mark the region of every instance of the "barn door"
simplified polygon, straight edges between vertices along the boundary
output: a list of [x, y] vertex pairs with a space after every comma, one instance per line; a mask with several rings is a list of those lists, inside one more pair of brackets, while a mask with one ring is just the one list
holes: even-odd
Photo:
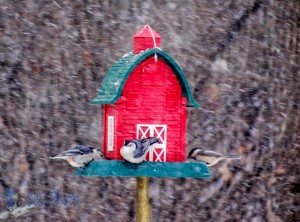
[[149, 161], [156, 162], [165, 162], [166, 160], [166, 147], [167, 129], [167, 125], [146, 124], [137, 124], [137, 138], [143, 138], [156, 136], [159, 139], [160, 143], [155, 145], [152, 149], [150, 149], [147, 156], [148, 156], [147, 160]]

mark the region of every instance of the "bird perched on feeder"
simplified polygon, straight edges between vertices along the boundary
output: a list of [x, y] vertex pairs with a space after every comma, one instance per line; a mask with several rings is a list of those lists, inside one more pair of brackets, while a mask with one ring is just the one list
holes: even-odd
[[147, 138], [132, 140], [125, 140], [124, 145], [121, 149], [120, 151], [121, 155], [125, 160], [129, 162], [138, 164], [142, 162], [145, 158], [148, 152], [152, 145], [153, 145], [160, 142], [159, 141], [156, 137], [151, 137]]
[[196, 161], [204, 162], [205, 163], [209, 166], [212, 166], [216, 164], [220, 161], [224, 159], [241, 159], [241, 157], [237, 155], [223, 155], [219, 153], [212, 151], [205, 151], [204, 149], [200, 148], [195, 148], [191, 150], [188, 155], [188, 159], [192, 159]]
[[76, 145], [75, 147], [65, 151], [57, 155], [58, 156], [51, 157], [48, 159], [61, 159], [65, 160], [72, 166], [78, 168], [78, 167], [82, 167], [89, 163], [90, 161], [95, 160], [101, 159], [105, 159], [105, 157], [103, 153], [99, 150], [95, 148], [83, 145]]

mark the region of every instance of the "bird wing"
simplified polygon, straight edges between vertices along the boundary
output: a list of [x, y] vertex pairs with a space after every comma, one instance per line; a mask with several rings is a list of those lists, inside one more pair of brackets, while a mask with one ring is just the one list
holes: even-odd
[[219, 153], [212, 151], [204, 151], [204, 155], [207, 156], [217, 157], [221, 157], [223, 156]]
[[136, 149], [133, 154], [134, 158], [138, 158], [142, 156], [146, 153], [148, 149], [150, 144], [150, 140], [148, 139], [142, 139], [140, 140], [134, 140], [132, 141], [136, 143]]
[[93, 149], [94, 148], [83, 145], [78, 145], [72, 149], [67, 150], [63, 152], [60, 154], [58, 155], [63, 156], [71, 156], [82, 155], [86, 154], [93, 153]]
[[227, 158], [230, 159], [239, 159], [242, 157], [238, 155], [223, 155], [219, 153], [212, 151], [206, 151], [204, 152], [206, 157], [207, 156], [222, 157], [223, 159]]

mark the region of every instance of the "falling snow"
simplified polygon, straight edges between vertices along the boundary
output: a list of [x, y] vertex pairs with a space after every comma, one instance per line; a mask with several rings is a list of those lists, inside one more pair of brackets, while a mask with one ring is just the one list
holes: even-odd
[[[132, 50], [132, 35], [147, 24], [162, 35], [161, 48], [176, 60], [184, 72], [191, 87], [194, 98], [200, 103], [201, 109], [188, 108], [187, 129], [187, 150], [199, 146], [222, 153], [243, 155], [241, 161], [219, 163], [211, 169], [213, 176], [212, 180], [196, 179], [183, 179], [151, 178], [149, 191], [153, 221], [251, 221], [255, 222], [300, 221], [300, 160], [299, 156], [300, 140], [300, 26], [300, 5], [298, 0], [284, 1], [263, 0], [213, 1], [198, 0], [180, 1], [103, 1], [58, 0], [54, 1], [1, 1], [0, 8], [0, 139], [2, 147], [0, 151], [0, 220], [19, 221], [133, 221], [135, 216], [135, 178], [88, 178], [75, 176], [72, 168], [61, 162], [51, 162], [48, 157], [59, 153], [72, 145], [80, 143], [102, 148], [102, 115], [101, 106], [91, 105], [90, 101], [96, 97], [98, 88], [105, 75], [116, 60]], [[30, 192], [47, 194], [53, 190], [65, 195], [71, 194], [80, 196], [80, 204], [76, 207], [46, 206], [33, 208], [16, 218], [8, 211], [5, 200], [5, 190], [11, 186], [17, 194], [19, 206], [26, 201]]]

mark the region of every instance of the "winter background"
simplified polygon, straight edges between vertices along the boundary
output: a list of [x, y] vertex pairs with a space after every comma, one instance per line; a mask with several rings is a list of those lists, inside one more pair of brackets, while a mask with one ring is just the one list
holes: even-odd
[[[57, 154], [72, 145], [80, 143], [101, 148], [102, 124], [101, 106], [89, 104], [96, 95], [100, 84], [108, 70], [119, 57], [132, 50], [132, 36], [147, 23], [162, 36], [161, 48], [173, 57], [182, 68], [190, 84], [194, 97], [201, 104], [201, 109], [188, 108], [187, 131], [187, 151], [197, 146], [223, 153], [240, 153], [243, 157], [241, 161], [223, 162], [211, 168], [214, 177], [210, 180], [198, 179], [168, 179], [150, 178], [150, 200], [152, 208], [152, 221], [236, 221], [255, 222], [300, 221], [300, 66], [300, 0], [214, 0], [159, 1], [155, 0], [132, 1], [58, 0], [53, 1], [13, 0], [0, 0], [0, 219], [9, 221], [133, 221], [135, 217], [135, 178], [111, 178], [79, 177], [74, 175], [74, 169], [64, 162], [49, 161], [48, 157]], [[36, 193], [56, 191], [63, 195], [71, 194], [80, 196], [80, 202], [78, 207], [50, 206], [47, 197], [45, 206], [32, 209], [27, 213], [16, 218], [8, 212], [4, 193], [10, 186], [18, 195], [18, 203], [25, 203], [30, 192]]]

